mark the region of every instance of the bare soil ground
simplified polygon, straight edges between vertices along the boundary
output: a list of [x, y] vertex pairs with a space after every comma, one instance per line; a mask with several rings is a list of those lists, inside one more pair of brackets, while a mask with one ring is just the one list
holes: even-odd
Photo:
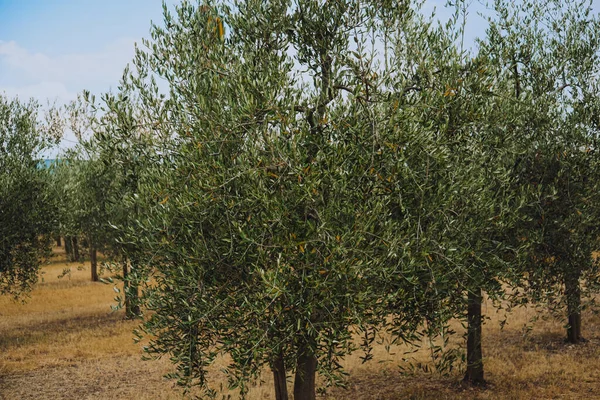
[[[186, 395], [170, 381], [162, 377], [172, 369], [168, 360], [141, 361], [141, 344], [134, 344], [132, 331], [138, 322], [124, 321], [123, 311], [111, 312], [115, 294], [111, 285], [90, 282], [89, 264], [78, 270], [78, 263], [66, 264], [59, 248], [57, 256], [43, 270], [43, 280], [35, 289], [26, 303], [16, 303], [7, 298], [0, 298], [0, 398], [9, 400], [32, 399], [155, 399], [160, 400], [190, 398], [194, 393]], [[583, 317], [583, 332], [588, 341], [578, 346], [564, 344], [564, 322], [548, 318], [540, 319], [527, 329], [528, 321], [538, 313], [526, 308], [514, 310], [509, 317], [509, 323], [501, 330], [498, 322], [505, 315], [488, 305], [483, 311], [491, 318], [484, 327], [484, 351], [486, 375], [489, 384], [485, 389], [465, 387], [460, 383], [462, 375], [460, 369], [445, 377], [417, 370], [402, 372], [400, 366], [407, 366], [402, 360], [409, 348], [393, 348], [390, 355], [382, 345], [375, 348], [373, 361], [363, 364], [358, 353], [347, 358], [344, 365], [349, 373], [347, 389], [329, 388], [322, 399], [387, 399], [600, 399], [600, 317], [587, 312]], [[274, 398], [270, 373], [265, 373], [263, 383], [252, 388], [248, 397], [252, 400]], [[212, 379], [217, 387], [227, 381], [219, 368], [226, 366], [226, 360], [218, 360]], [[429, 363], [428, 350], [424, 349], [410, 355], [425, 365]], [[69, 266], [71, 275], [57, 278]], [[460, 333], [455, 340], [460, 343]]]

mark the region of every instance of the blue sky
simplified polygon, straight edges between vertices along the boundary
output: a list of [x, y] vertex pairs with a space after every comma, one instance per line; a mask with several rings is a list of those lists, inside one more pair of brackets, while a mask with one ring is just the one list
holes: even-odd
[[0, 90], [11, 96], [17, 95], [22, 98], [34, 97], [43, 102], [48, 98], [62, 103], [75, 98], [78, 93], [85, 89], [98, 93], [116, 86], [124, 68], [133, 55], [134, 43], [149, 35], [150, 21], [162, 22], [162, 0], [0, 0]]

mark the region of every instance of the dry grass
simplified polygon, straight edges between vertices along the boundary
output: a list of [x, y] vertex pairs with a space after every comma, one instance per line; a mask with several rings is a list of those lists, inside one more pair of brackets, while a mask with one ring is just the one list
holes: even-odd
[[[114, 294], [111, 285], [89, 282], [89, 265], [77, 271], [77, 264], [65, 264], [63, 255], [59, 254], [51, 264], [43, 268], [45, 278], [32, 293], [26, 304], [15, 303], [7, 298], [0, 298], [0, 399], [182, 399], [184, 394], [162, 376], [171, 369], [168, 360], [145, 362], [140, 360], [141, 346], [133, 342], [132, 330], [137, 323], [123, 320], [123, 312], [111, 312]], [[600, 399], [600, 317], [584, 314], [584, 335], [589, 341], [579, 346], [565, 345], [563, 324], [552, 319], [540, 320], [534, 324], [532, 330], [522, 329], [535, 314], [534, 310], [522, 309], [513, 312], [506, 327], [500, 331], [498, 321], [504, 316], [491, 307], [484, 311], [490, 318], [484, 329], [484, 349], [486, 376], [490, 383], [486, 389], [477, 389], [461, 386], [460, 370], [447, 377], [416, 371], [402, 374], [399, 367], [406, 348], [394, 348], [392, 356], [380, 345], [374, 351], [375, 360], [362, 365], [359, 354], [352, 355], [345, 362], [349, 376], [347, 389], [330, 389], [323, 398], [328, 399]], [[265, 372], [264, 383], [251, 389], [249, 399], [272, 399], [271, 376]], [[217, 385], [226, 379], [218, 369], [226, 364], [225, 360], [218, 360], [213, 378]], [[427, 350], [413, 354], [417, 360], [428, 363]], [[73, 271], [70, 277], [57, 278], [67, 266]]]

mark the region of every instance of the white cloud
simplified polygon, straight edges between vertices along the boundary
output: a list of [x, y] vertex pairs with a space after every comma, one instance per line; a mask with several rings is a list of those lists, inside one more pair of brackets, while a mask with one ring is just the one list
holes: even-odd
[[[0, 93], [4, 93], [10, 97], [18, 97], [23, 100], [34, 98], [45, 108], [47, 103], [60, 105], [76, 99], [77, 95], [84, 90], [89, 90], [97, 95], [117, 86], [122, 75], [124, 67], [130, 62], [134, 54], [134, 39], [123, 38], [113, 42], [100, 51], [74, 54], [52, 55], [30, 51], [14, 41], [0, 41]], [[72, 133], [67, 130], [60, 146], [49, 152], [45, 157], [54, 158], [60, 151], [72, 146], [77, 141]]]
[[60, 102], [68, 101], [74, 98], [82, 90], [87, 89], [93, 92], [104, 91], [117, 85], [126, 64], [132, 59], [134, 51], [134, 39], [122, 38], [110, 44], [100, 51], [77, 54], [68, 54], [53, 56], [41, 53], [32, 52], [20, 46], [14, 41], [5, 42], [0, 40], [0, 69], [2, 75], [0, 85], [0, 91], [4, 91], [10, 95], [17, 95], [22, 98], [33, 97], [45, 104], [46, 99], [56, 99]]
[[77, 96], [77, 92], [70, 92], [63, 83], [57, 82], [48, 82], [44, 81], [44, 82], [16, 87], [0, 87], [0, 92], [4, 92], [9, 97], [18, 97], [23, 100], [34, 98], [38, 100], [41, 104], [45, 104], [46, 100], [50, 101], [51, 103], [55, 101], [62, 103], [67, 102], [71, 100], [75, 100]]

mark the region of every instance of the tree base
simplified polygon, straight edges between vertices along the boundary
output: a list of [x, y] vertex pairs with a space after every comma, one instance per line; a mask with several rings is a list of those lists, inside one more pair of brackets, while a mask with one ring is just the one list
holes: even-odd
[[578, 340], [576, 341], [574, 341], [567, 337], [567, 338], [564, 339], [564, 343], [571, 344], [580, 344], [587, 343], [589, 340], [583, 337], [578, 338]]

